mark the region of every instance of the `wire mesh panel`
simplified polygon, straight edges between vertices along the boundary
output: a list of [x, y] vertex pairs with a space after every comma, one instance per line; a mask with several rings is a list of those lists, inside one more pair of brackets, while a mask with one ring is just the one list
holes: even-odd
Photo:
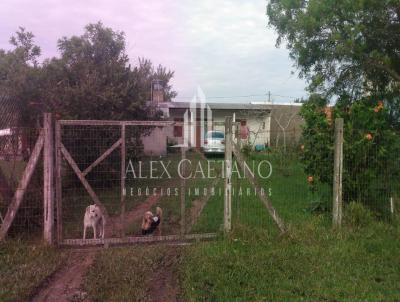
[[[9, 128], [4, 128], [0, 130], [0, 226], [6, 216], [7, 211], [14, 198], [15, 194], [20, 183], [28, 162], [40, 133], [42, 129], [36, 128], [11, 127]], [[43, 223], [43, 171], [42, 156], [41, 154], [33, 173], [15, 217], [12, 221], [8, 234], [11, 236], [18, 236], [26, 238], [38, 238], [41, 234]]]
[[[233, 166], [233, 206], [235, 224], [239, 226], [261, 226], [266, 230], [276, 229], [272, 225], [280, 220], [273, 218], [274, 213], [288, 225], [307, 220], [307, 216], [313, 213], [326, 213], [330, 211], [332, 202], [332, 182], [328, 179], [319, 179], [307, 171], [305, 154], [312, 151], [315, 146], [305, 146], [299, 130], [259, 130], [257, 134], [246, 137], [241, 136], [240, 129], [236, 129], [236, 135], [240, 137], [240, 146], [235, 147], [240, 150], [243, 163], [237, 159]], [[328, 158], [323, 162], [315, 162], [315, 165], [324, 165], [333, 172], [333, 162]], [[269, 208], [268, 204], [273, 208]]]
[[[223, 220], [223, 190], [221, 176], [223, 165], [223, 155], [210, 160], [204, 156], [200, 145], [189, 145], [182, 129], [176, 128], [184, 126], [169, 122], [149, 122], [75, 121], [60, 121], [60, 139], [57, 147], [59, 156], [61, 191], [59, 198], [61, 202], [59, 214], [61, 234], [59, 240], [84, 238], [84, 219], [88, 206], [96, 204], [100, 207], [105, 219], [105, 238], [123, 238], [148, 235], [164, 236], [200, 233], [213, 233], [219, 230]], [[94, 238], [93, 228], [87, 228], [86, 238]], [[153, 224], [155, 218], [161, 222], [148, 230], [148, 223]], [[148, 216], [153, 218], [149, 223]]]
[[[333, 124], [325, 133], [320, 129], [307, 128], [309, 137], [305, 139], [300, 132], [290, 130], [260, 131], [255, 135], [240, 140], [241, 144], [240, 151], [245, 160], [249, 170], [247, 175], [254, 174], [257, 180], [257, 186], [252, 185], [238, 163], [239, 172], [233, 171], [233, 201], [234, 217], [237, 221], [236, 225], [243, 223], [247, 225], [261, 225], [269, 228], [272, 221], [270, 216], [260, 202], [259, 194], [264, 194], [274, 207], [277, 212], [287, 224], [305, 221], [309, 214], [325, 214], [330, 217], [332, 209], [334, 158], [334, 129]], [[398, 133], [394, 131], [383, 131], [360, 129], [346, 130], [344, 134], [342, 184], [342, 194], [345, 216], [349, 203], [356, 202], [369, 209], [376, 218], [388, 220], [396, 214], [400, 205], [400, 147], [400, 138]], [[239, 129], [236, 134], [240, 136]]]
[[193, 233], [205, 232], [206, 233], [215, 232], [222, 229], [224, 213], [224, 181], [223, 177], [224, 169], [224, 154], [205, 154], [197, 150], [189, 150], [186, 154], [186, 158], [191, 161], [187, 163], [186, 172], [187, 177], [185, 197], [186, 203], [186, 227], [188, 232]]
[[386, 220], [391, 218], [399, 204], [400, 188], [400, 134], [393, 131], [383, 131], [360, 129], [355, 129], [350, 133], [344, 133], [345, 138], [352, 137], [352, 140], [345, 140], [343, 148], [344, 155], [343, 172], [343, 198], [345, 206], [352, 202], [360, 203], [373, 212], [375, 216]]
[[[95, 126], [69, 125], [61, 128], [62, 155], [61, 170], [62, 192], [62, 222], [63, 238], [78, 238], [82, 237], [83, 231], [83, 220], [86, 209], [89, 205], [93, 205], [99, 203], [104, 206], [103, 210], [104, 214], [112, 216], [120, 214], [120, 200], [119, 193], [121, 156], [119, 151], [116, 147], [111, 149], [120, 138], [120, 127], [116, 126]], [[103, 159], [96, 162], [106, 151], [108, 155]], [[115, 231], [111, 224], [111, 228], [107, 231], [113, 234]], [[93, 192], [92, 195], [88, 192]]]

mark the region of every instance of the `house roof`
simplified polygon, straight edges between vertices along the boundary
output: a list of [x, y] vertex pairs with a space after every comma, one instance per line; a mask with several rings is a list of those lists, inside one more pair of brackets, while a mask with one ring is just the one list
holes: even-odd
[[[262, 104], [240, 103], [206, 103], [211, 109], [216, 110], [268, 110], [272, 109], [271, 104]], [[190, 102], [166, 102], [164, 103], [160, 103], [159, 106], [160, 108], [179, 109], [183, 109], [190, 108], [191, 104]]]
[[[216, 103], [212, 102], [210, 103], [205, 103], [213, 110], [268, 110], [270, 111], [274, 109], [293, 108], [292, 110], [298, 111], [302, 104], [296, 103], [263, 103], [259, 102], [255, 103], [254, 102], [250, 103]], [[189, 109], [192, 103], [188, 102], [165, 102], [158, 105], [160, 109]]]

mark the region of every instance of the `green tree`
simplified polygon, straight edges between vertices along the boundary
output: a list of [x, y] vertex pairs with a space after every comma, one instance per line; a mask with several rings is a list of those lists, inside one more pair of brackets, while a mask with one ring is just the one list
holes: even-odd
[[[372, 97], [366, 97], [353, 101], [343, 99], [334, 107], [328, 108], [328, 101], [317, 95], [312, 95], [308, 101], [302, 106], [301, 114], [305, 121], [303, 136], [303, 147], [302, 160], [307, 174], [313, 177], [314, 181], [312, 189], [316, 189], [318, 183], [332, 185], [333, 177], [333, 137], [334, 125], [333, 120], [338, 117], [344, 118], [344, 142], [343, 151], [344, 155], [343, 170], [343, 192], [344, 200], [348, 202], [353, 201], [363, 202], [373, 208], [377, 213], [382, 214], [388, 211], [388, 202], [390, 198], [400, 193], [398, 183], [400, 175], [400, 138], [397, 129], [393, 128], [391, 110], [387, 102], [379, 101]], [[332, 115], [328, 114], [329, 110]]]
[[304, 164], [304, 169], [306, 174], [313, 177], [315, 183], [323, 183], [332, 184], [333, 167], [333, 130], [332, 123], [327, 118], [325, 108], [327, 108], [328, 103], [326, 99], [316, 94], [310, 96], [309, 100], [305, 102], [301, 109], [300, 114], [304, 120], [302, 141], [303, 147], [301, 158]]
[[271, 0], [267, 7], [267, 14], [269, 18], [269, 25], [276, 29], [278, 34], [277, 45], [285, 41], [291, 56], [300, 72], [300, 76], [310, 80], [310, 90], [329, 96], [333, 94], [340, 95], [349, 95], [356, 98], [368, 91], [375, 93], [380, 93], [393, 90], [398, 91], [400, 79], [400, 0], [347, 0], [343, 1], [329, 0]]
[[100, 23], [86, 25], [86, 32], [81, 36], [65, 37], [59, 40], [58, 45], [62, 57], [44, 61], [42, 76], [42, 99], [50, 110], [59, 112], [64, 118], [83, 119], [113, 119], [117, 120], [130, 119], [142, 119], [150, 115], [146, 103], [150, 98], [151, 81], [159, 76], [166, 84], [166, 95], [169, 99], [176, 95], [169, 83], [174, 73], [160, 66], [156, 70], [149, 60], [139, 59], [139, 64], [132, 69], [125, 51], [125, 40], [124, 33], [105, 27]]
[[20, 27], [16, 34], [10, 38], [10, 43], [14, 49], [7, 51], [0, 49], [0, 92], [8, 99], [12, 99], [15, 103], [13, 107], [18, 109], [19, 116], [18, 117], [20, 122], [23, 121], [27, 124], [36, 122], [35, 116], [38, 109], [33, 105], [39, 96], [39, 91], [37, 88], [39, 84], [40, 67], [38, 63], [38, 59], [41, 52], [39, 47], [34, 44], [34, 36], [31, 32], [27, 32], [23, 27]]
[[39, 61], [41, 50], [34, 42], [34, 35], [21, 27], [9, 41], [13, 47], [9, 52], [0, 48], [0, 89], [2, 93], [16, 102], [20, 115], [20, 120], [27, 126], [37, 125], [41, 119], [43, 110], [58, 113], [62, 118], [85, 119], [144, 119], [149, 118], [149, 108], [146, 102], [150, 100], [151, 83], [155, 79], [161, 80], [164, 84], [166, 100], [170, 100], [176, 96], [170, 82], [174, 73], [160, 65], [155, 68], [150, 60], [140, 59], [136, 65], [131, 64], [125, 49], [125, 37], [123, 32], [115, 31], [99, 23], [86, 25], [84, 34], [80, 36], [64, 37], [58, 41], [59, 57], [45, 59], [41, 65]]

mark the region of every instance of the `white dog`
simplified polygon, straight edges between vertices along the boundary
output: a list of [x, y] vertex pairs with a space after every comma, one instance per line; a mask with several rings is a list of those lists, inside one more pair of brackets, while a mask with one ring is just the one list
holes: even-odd
[[94, 238], [95, 240], [97, 237], [97, 233], [99, 230], [99, 236], [103, 239], [104, 239], [105, 227], [105, 218], [100, 207], [99, 206], [94, 204], [95, 205], [89, 205], [86, 209], [84, 219], [84, 226], [83, 239], [86, 239], [86, 230], [89, 226], [93, 228]]

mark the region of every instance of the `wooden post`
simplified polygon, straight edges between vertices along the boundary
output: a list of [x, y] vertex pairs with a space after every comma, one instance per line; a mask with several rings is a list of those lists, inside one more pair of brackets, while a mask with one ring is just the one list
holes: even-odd
[[225, 180], [224, 203], [224, 229], [225, 233], [230, 232], [231, 228], [231, 212], [232, 190], [232, 185], [231, 181], [232, 175], [232, 117], [226, 117], [225, 122], [225, 174]]
[[121, 129], [121, 182], [121, 227], [122, 225], [121, 233], [122, 237], [125, 237], [125, 223], [124, 225], [125, 219], [125, 212], [126, 204], [125, 206], [126, 194], [126, 189], [125, 185], [126, 175], [126, 170], [125, 172], [126, 166], [126, 128], [125, 124], [122, 124]]
[[62, 186], [62, 182], [61, 173], [62, 165], [61, 142], [61, 126], [58, 120], [55, 123], [55, 162], [55, 192], [56, 198], [57, 220], [57, 243], [59, 246], [62, 242]]
[[186, 213], [185, 203], [186, 185], [186, 181], [185, 177], [186, 167], [185, 163], [186, 155], [186, 147], [181, 147], [181, 176], [181, 184], [180, 199], [181, 217], [181, 221], [180, 225], [181, 229], [180, 234], [181, 232], [181, 236], [184, 236], [186, 232]]
[[[240, 184], [238, 174], [236, 177], [235, 186], [235, 190], [236, 214], [236, 219], [239, 219], [240, 209], [240, 198], [238, 193], [240, 189]], [[233, 148], [239, 153], [241, 152], [241, 147], [240, 128], [240, 123], [236, 122], [235, 125], [236, 125], [235, 129], [236, 133], [236, 144]]]
[[343, 157], [343, 118], [339, 118], [335, 120], [335, 135], [334, 158], [334, 168], [333, 191], [333, 227], [340, 227], [342, 220], [342, 179]]
[[54, 151], [53, 128], [52, 117], [51, 113], [45, 113], [43, 122], [44, 132], [44, 144], [43, 159], [43, 163], [44, 191], [44, 222], [43, 237], [45, 242], [49, 244], [53, 244], [54, 217], [54, 187], [53, 182], [54, 172]]

